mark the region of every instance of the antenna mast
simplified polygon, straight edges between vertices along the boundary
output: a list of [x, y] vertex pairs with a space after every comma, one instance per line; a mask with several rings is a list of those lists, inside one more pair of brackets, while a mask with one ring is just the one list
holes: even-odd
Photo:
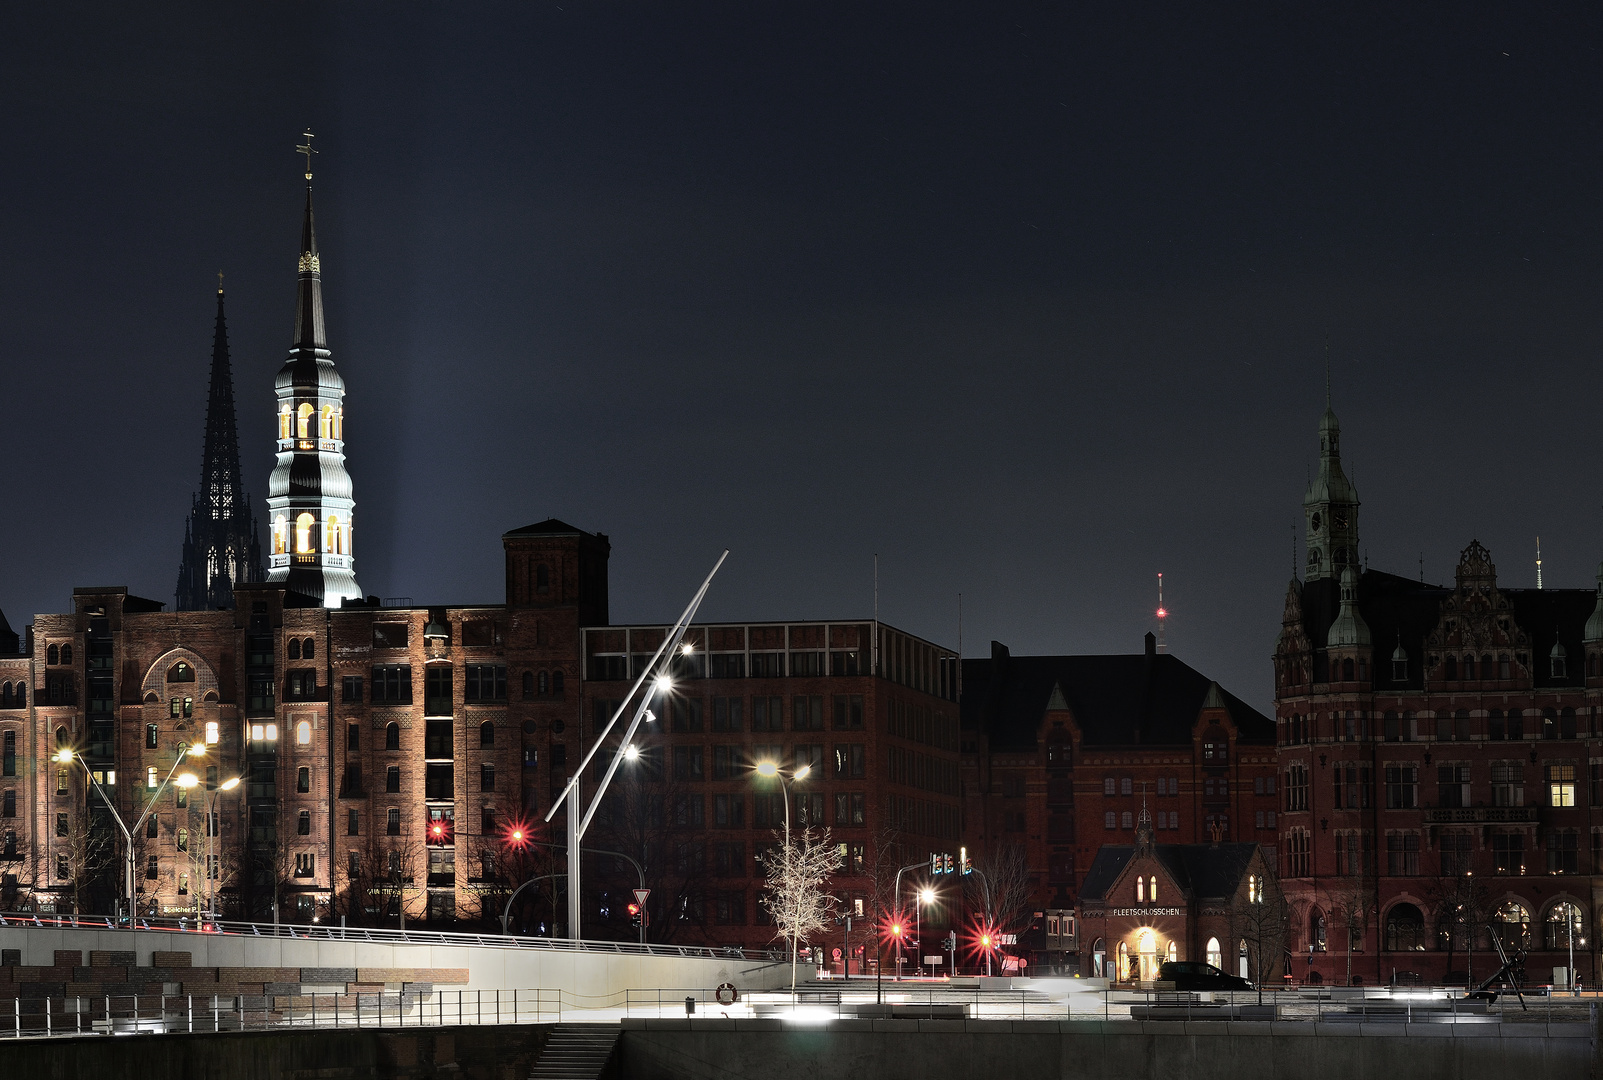
[[1158, 607], [1156, 611], [1157, 622], [1157, 652], [1162, 653], [1167, 653], [1165, 629], [1167, 614], [1163, 601], [1163, 573], [1158, 572]]
[[1536, 539], [1536, 586], [1537, 590], [1543, 590], [1542, 567], [1542, 561], [1539, 535]]

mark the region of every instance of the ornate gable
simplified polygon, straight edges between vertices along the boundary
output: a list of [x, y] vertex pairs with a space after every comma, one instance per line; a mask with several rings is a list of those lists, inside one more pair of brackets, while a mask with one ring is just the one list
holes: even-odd
[[[1531, 638], [1514, 620], [1512, 604], [1497, 586], [1495, 566], [1487, 549], [1476, 540], [1462, 551], [1456, 574], [1456, 588], [1443, 602], [1437, 625], [1425, 639], [1432, 652], [1430, 663], [1439, 676], [1451, 662], [1455, 677], [1481, 679], [1528, 676], [1510, 650], [1529, 651]], [[1510, 663], [1509, 676], [1501, 676], [1501, 663]], [[1490, 671], [1483, 670], [1488, 661], [1500, 665]], [[1460, 675], [1460, 663], [1470, 665]]]

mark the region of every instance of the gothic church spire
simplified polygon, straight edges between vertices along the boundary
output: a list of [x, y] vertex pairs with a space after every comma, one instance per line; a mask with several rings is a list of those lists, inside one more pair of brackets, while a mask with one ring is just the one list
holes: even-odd
[[234, 583], [262, 580], [261, 552], [248, 495], [243, 488], [223, 293], [219, 276], [200, 491], [192, 501], [176, 593], [177, 610], [207, 610], [232, 607]]
[[1306, 521], [1306, 578], [1309, 583], [1323, 579], [1339, 580], [1344, 567], [1357, 565], [1358, 538], [1357, 517], [1359, 502], [1355, 488], [1343, 471], [1340, 455], [1340, 426], [1330, 402], [1327, 370], [1327, 406], [1319, 424], [1320, 444], [1320, 469], [1310, 484], [1303, 501]]

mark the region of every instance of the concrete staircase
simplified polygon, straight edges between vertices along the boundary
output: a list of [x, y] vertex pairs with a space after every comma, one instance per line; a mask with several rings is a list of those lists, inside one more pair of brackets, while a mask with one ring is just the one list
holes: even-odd
[[599, 1080], [612, 1057], [621, 1033], [617, 1024], [598, 1024], [564, 1023], [556, 1026], [530, 1072], [530, 1080]]

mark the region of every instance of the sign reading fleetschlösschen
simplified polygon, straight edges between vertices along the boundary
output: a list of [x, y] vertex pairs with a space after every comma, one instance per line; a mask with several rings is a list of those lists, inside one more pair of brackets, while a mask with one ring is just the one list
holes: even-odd
[[1101, 914], [1106, 917], [1133, 917], [1156, 916], [1180, 916], [1184, 914], [1184, 909], [1165, 907], [1150, 907], [1148, 908], [1118, 908], [1106, 910]]

